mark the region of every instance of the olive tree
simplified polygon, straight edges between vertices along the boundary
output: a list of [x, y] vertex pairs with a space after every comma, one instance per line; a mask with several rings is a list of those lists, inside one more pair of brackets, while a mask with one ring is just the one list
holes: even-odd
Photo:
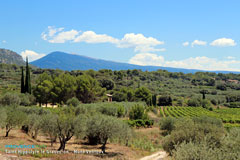
[[58, 129], [56, 123], [57, 125], [57, 118], [56, 114], [48, 113], [49, 114], [42, 115], [41, 120], [42, 121], [41, 126], [41, 131], [48, 136], [49, 136], [51, 142], [51, 146], [53, 146], [53, 143], [56, 142], [58, 130], [56, 129]]
[[123, 138], [127, 138], [129, 133], [129, 129], [126, 123], [114, 117], [100, 114], [96, 114], [88, 118], [87, 122], [86, 131], [86, 135], [89, 141], [95, 141], [97, 145], [98, 144], [102, 144], [101, 148], [103, 153], [106, 153], [106, 147], [107, 141], [111, 138], [119, 138], [119, 139]]
[[8, 107], [7, 112], [6, 110], [7, 117], [5, 121], [6, 134], [5, 137], [8, 137], [10, 131], [14, 128], [20, 126], [24, 123], [26, 115], [25, 113], [19, 110], [15, 107]]
[[28, 128], [28, 132], [30, 132], [31, 137], [35, 139], [36, 139], [40, 130], [42, 126], [41, 124], [42, 122], [42, 116], [37, 114], [36, 114], [32, 113], [34, 114], [29, 114], [27, 117], [27, 118], [25, 122], [25, 126], [29, 127]]

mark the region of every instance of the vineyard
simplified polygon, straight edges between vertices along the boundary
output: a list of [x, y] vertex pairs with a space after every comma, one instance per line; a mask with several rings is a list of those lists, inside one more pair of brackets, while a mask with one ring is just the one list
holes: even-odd
[[235, 126], [240, 127], [240, 110], [239, 108], [223, 109], [214, 109], [211, 111], [207, 109], [200, 107], [174, 107], [170, 106], [172, 107], [160, 107], [160, 117], [173, 117], [177, 118], [186, 117], [192, 117], [205, 116], [214, 117], [222, 120], [224, 124], [224, 126], [228, 127]]

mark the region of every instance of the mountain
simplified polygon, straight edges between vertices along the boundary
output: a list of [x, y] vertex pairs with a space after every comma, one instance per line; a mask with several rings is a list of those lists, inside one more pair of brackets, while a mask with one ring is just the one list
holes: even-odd
[[[173, 68], [169, 67], [151, 66], [143, 66], [130, 64], [126, 63], [122, 63], [104, 60], [91, 58], [89, 57], [79, 55], [75, 55], [57, 51], [58, 52], [53, 52], [35, 61], [31, 62], [32, 65], [42, 68], [54, 69], [69, 70], [67, 71], [76, 70], [87, 70], [91, 69], [96, 70], [104, 69], [119, 70], [137, 69], [141, 69], [143, 71], [155, 71], [159, 69], [166, 70], [170, 72], [194, 73], [202, 70], [191, 69]], [[222, 73], [236, 73], [238, 72], [224, 71], [213, 71], [211, 72]]]
[[0, 63], [10, 64], [25, 65], [25, 62], [23, 60], [22, 56], [21, 56], [15, 52], [12, 51], [7, 49], [0, 49]]

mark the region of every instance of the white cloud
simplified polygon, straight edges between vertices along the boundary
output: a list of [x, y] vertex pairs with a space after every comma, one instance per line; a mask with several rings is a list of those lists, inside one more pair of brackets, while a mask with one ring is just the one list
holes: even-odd
[[40, 54], [30, 50], [24, 50], [26, 51], [22, 51], [20, 55], [22, 56], [25, 61], [26, 57], [28, 57], [29, 62], [39, 59], [45, 56], [45, 54]]
[[66, 41], [70, 41], [75, 39], [75, 38], [80, 32], [81, 31], [72, 30], [68, 31], [64, 31], [63, 32], [64, 28], [56, 28], [52, 26], [49, 26], [47, 31], [42, 33], [41, 35], [42, 39], [47, 41], [51, 43], [65, 43]]
[[155, 54], [151, 53], [139, 53], [141, 54], [137, 54], [129, 60], [129, 63], [133, 64], [146, 66], [147, 65], [158, 66], [162, 66], [164, 63], [164, 58], [163, 56], [159, 56]]
[[8, 43], [7, 42], [6, 40], [2, 40], [3, 45], [4, 43]]
[[229, 59], [235, 59], [235, 57], [231, 56], [229, 56], [225, 58]]
[[182, 60], [166, 61], [163, 56], [158, 56], [157, 54], [147, 53], [143, 53], [141, 54], [137, 54], [128, 61], [132, 64], [143, 65], [162, 66], [167, 67], [184, 68], [191, 69], [210, 70], [215, 70], [240, 71], [240, 68], [236, 67], [239, 66], [240, 66], [240, 61], [234, 60], [220, 60], [203, 56], [201, 57], [192, 57]]
[[97, 43], [111, 43], [115, 45], [119, 48], [134, 48], [135, 53], [136, 52], [154, 52], [163, 51], [167, 50], [163, 48], [161, 49], [155, 48], [156, 46], [164, 44], [164, 42], [152, 37], [146, 37], [142, 34], [128, 33], [124, 35], [122, 39], [118, 39], [108, 35], [104, 34], [98, 34], [93, 31], [87, 31], [80, 33], [80, 31], [73, 30], [69, 31], [64, 31], [64, 28], [54, 28], [56, 27], [49, 26], [47, 31], [42, 33], [41, 35], [42, 39], [47, 41], [51, 43], [64, 43], [68, 41], [78, 43], [76, 42]]
[[135, 48], [135, 52], [150, 52], [161, 51], [158, 49], [154, 48], [155, 46], [164, 44], [164, 42], [162, 41], [160, 41], [152, 37], [146, 37], [142, 34], [126, 33], [123, 38], [117, 43], [117, 47], [122, 48]]
[[189, 46], [189, 42], [188, 41], [181, 44], [184, 46]]
[[196, 45], [203, 46], [207, 44], [207, 42], [199, 40], [194, 40], [191, 45], [192, 45], [192, 47]]
[[234, 40], [233, 39], [225, 38], [219, 38], [221, 39], [217, 39], [210, 43], [212, 44], [209, 45], [214, 46], [224, 47], [231, 46], [235, 46], [236, 44]]
[[105, 34], [96, 34], [95, 32], [91, 31], [87, 31], [85, 32], [84, 32], [80, 35], [74, 39], [74, 42], [79, 42], [94, 43], [108, 43], [106, 42], [113, 43], [118, 43], [118, 40], [112, 37]]
[[65, 43], [65, 42], [70, 40], [74, 40], [75, 38], [79, 33], [79, 32], [75, 30], [70, 30], [72, 31], [61, 32], [54, 37], [54, 38], [48, 41], [51, 43]]

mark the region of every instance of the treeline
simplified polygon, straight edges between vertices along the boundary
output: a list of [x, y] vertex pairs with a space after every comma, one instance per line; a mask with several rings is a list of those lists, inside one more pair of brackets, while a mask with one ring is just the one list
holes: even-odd
[[[99, 101], [103, 101], [107, 99], [106, 91], [113, 88], [114, 84], [111, 80], [106, 80], [98, 81], [90, 75], [84, 74], [76, 76], [68, 74], [63, 74], [50, 76], [46, 73], [44, 73], [39, 76], [36, 85], [33, 89], [33, 93], [36, 98], [36, 100], [40, 105], [49, 103], [56, 104], [56, 103], [61, 104], [66, 104], [68, 100], [73, 99], [71, 98], [76, 97], [80, 102], [85, 103], [91, 103]], [[134, 90], [132, 89], [122, 89], [125, 94], [120, 95], [116, 93], [113, 97], [113, 101], [143, 101], [147, 103], [147, 104], [151, 104], [152, 98], [152, 94], [146, 87], [140, 87]]]

